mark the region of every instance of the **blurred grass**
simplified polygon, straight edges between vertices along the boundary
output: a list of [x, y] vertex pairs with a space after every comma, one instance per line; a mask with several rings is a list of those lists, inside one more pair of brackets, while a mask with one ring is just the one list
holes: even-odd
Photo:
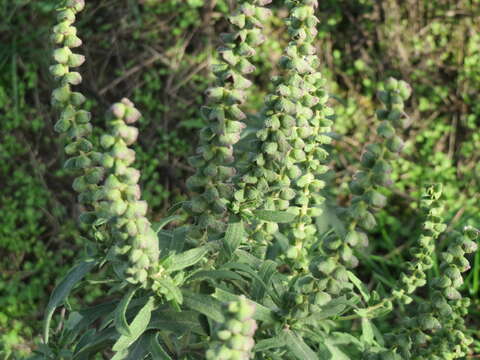
[[[415, 95], [408, 106], [413, 124], [406, 133], [409, 138], [404, 159], [398, 160], [395, 170], [396, 185], [389, 193], [391, 204], [379, 214], [379, 228], [369, 251], [378, 255], [362, 254], [362, 272], [367, 280], [370, 268], [382, 269], [385, 284], [392, 282], [408, 255], [408, 244], [415, 236], [416, 223], [406, 223], [405, 219], [415, 212], [420, 188], [425, 182], [442, 181], [446, 189], [446, 218], [451, 228], [480, 223], [479, 175], [480, 107], [478, 100], [480, 85], [480, 3], [476, 0], [326, 0], [320, 2], [318, 48], [324, 74], [328, 77], [336, 113], [335, 130], [344, 137], [333, 146], [336, 173], [331, 182], [340, 189], [331, 195], [348, 202], [345, 185], [354, 170], [352, 166], [364, 143], [375, 136], [370, 132], [374, 118], [375, 90], [390, 74], [412, 83]], [[48, 72], [50, 46], [48, 39], [56, 0], [0, 0], [0, 185], [0, 357], [29, 351], [36, 341], [43, 307], [56, 280], [65, 272], [82, 245], [74, 220], [78, 212], [69, 176], [60, 168], [63, 161], [62, 140], [53, 131], [55, 115], [49, 105], [51, 82]], [[88, 106], [93, 112], [95, 125], [102, 128], [105, 107], [124, 96], [130, 97], [144, 113], [138, 147], [138, 167], [142, 169], [142, 185], [154, 219], [161, 217], [169, 205], [186, 197], [183, 181], [192, 171], [185, 158], [195, 150], [196, 131], [203, 125], [197, 111], [204, 100], [203, 93], [211, 80], [208, 65], [213, 49], [218, 45], [218, 34], [228, 28], [224, 16], [233, 8], [234, 0], [108, 0], [87, 2], [87, 10], [79, 17], [79, 32], [85, 43], [81, 50], [89, 59], [82, 69], [84, 80], [82, 91], [89, 96]], [[256, 59], [255, 90], [250, 100], [250, 112], [260, 107], [285, 41], [282, 19], [286, 12], [279, 0], [273, 2], [277, 14], [265, 28], [268, 38]], [[464, 287], [474, 298], [473, 314], [478, 314], [480, 259], [478, 254]], [[88, 293], [88, 300], [93, 299], [99, 293]]]

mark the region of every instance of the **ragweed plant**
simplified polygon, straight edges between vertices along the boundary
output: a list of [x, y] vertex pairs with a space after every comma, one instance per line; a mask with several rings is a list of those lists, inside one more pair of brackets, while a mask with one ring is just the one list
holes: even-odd
[[[200, 135], [200, 147], [190, 161], [197, 171], [186, 183], [193, 193], [188, 201], [170, 209], [170, 216], [153, 225], [147, 218], [147, 203], [141, 200], [140, 172], [134, 168], [135, 152], [128, 147], [138, 138], [138, 131], [133, 125], [141, 114], [127, 98], [113, 105], [107, 117], [107, 129], [97, 150], [90, 140], [90, 115], [79, 107], [86, 98], [70, 89], [81, 82], [80, 74], [69, 71], [84, 61], [70, 49], [80, 45], [73, 23], [85, 4], [80, 0], [69, 0], [60, 6], [53, 39], [60, 47], [54, 51], [55, 65], [50, 69], [60, 85], [51, 96], [62, 112], [56, 129], [65, 135], [66, 167], [78, 171], [74, 186], [85, 209], [80, 218], [89, 228], [84, 239], [89, 245], [84, 258], [76, 265], [54, 291], [47, 307], [45, 332], [36, 359], [198, 359], [221, 360], [256, 359], [455, 359], [467, 356], [473, 336], [465, 319], [471, 302], [460, 293], [464, 272], [470, 268], [466, 255], [476, 250], [477, 229], [465, 228], [463, 234], [446, 229], [441, 200], [441, 185], [429, 185], [419, 201], [424, 220], [419, 234], [412, 234], [411, 253], [394, 284], [380, 284], [376, 275], [358, 271], [361, 256], [368, 256], [368, 233], [376, 227], [376, 211], [389, 203], [382, 189], [391, 186], [392, 161], [403, 149], [402, 131], [410, 122], [405, 108], [412, 91], [407, 83], [390, 78], [377, 95], [384, 106], [378, 110], [377, 142], [366, 145], [357, 170], [349, 186], [352, 195], [350, 204], [329, 215], [322, 190], [326, 185], [333, 116], [315, 48], [317, 0], [286, 0], [289, 42], [281, 60], [281, 70], [258, 116], [262, 123], [248, 146], [238, 146], [244, 128], [249, 125], [249, 116], [242, 110], [251, 81], [245, 77], [255, 69], [250, 61], [264, 38], [262, 29], [269, 16], [268, 0], [244, 0], [229, 19], [234, 31], [222, 36], [225, 45], [218, 49], [218, 62], [212, 67], [217, 81], [207, 92], [208, 105], [201, 110], [207, 123]], [[66, 320], [62, 318], [51, 337], [50, 323], [55, 309], [65, 303], [74, 286], [95, 269], [109, 296], [108, 301], [71, 313]], [[191, 221], [167, 228], [181, 206], [191, 215]], [[324, 221], [328, 214], [328, 226], [319, 227], [317, 220]]]

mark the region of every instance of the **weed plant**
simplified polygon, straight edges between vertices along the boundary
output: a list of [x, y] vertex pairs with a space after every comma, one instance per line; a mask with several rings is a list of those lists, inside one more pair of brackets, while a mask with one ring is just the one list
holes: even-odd
[[[59, 46], [54, 55], [57, 64], [50, 69], [60, 84], [52, 96], [62, 115], [55, 128], [66, 135], [67, 168], [78, 170], [74, 186], [84, 211], [80, 218], [89, 228], [84, 239], [87, 255], [55, 290], [47, 308], [47, 322], [40, 358], [93, 358], [101, 353], [116, 358], [228, 359], [233, 358], [285, 359], [362, 358], [450, 359], [465, 357], [473, 338], [463, 322], [470, 302], [458, 292], [469, 264], [464, 255], [474, 251], [478, 231], [468, 226], [460, 233], [445, 229], [440, 185], [427, 185], [420, 205], [425, 219], [420, 235], [412, 240], [412, 256], [401, 266], [399, 279], [385, 290], [374, 273], [367, 276], [356, 270], [367, 252], [368, 236], [378, 221], [377, 211], [388, 204], [384, 188], [391, 186], [394, 161], [403, 148], [402, 131], [410, 124], [402, 103], [410, 97], [410, 87], [404, 82], [389, 78], [378, 96], [384, 107], [377, 111], [379, 140], [366, 146], [355, 176], [349, 185], [350, 203], [342, 208], [324, 199], [332, 192], [326, 174], [334, 119], [325, 85], [327, 79], [319, 73], [314, 48], [311, 44], [316, 35], [315, 1], [287, 1], [289, 40], [280, 62], [281, 76], [272, 80], [272, 90], [259, 114], [244, 113], [250, 82], [245, 76], [254, 71], [251, 60], [263, 39], [262, 29], [269, 13], [263, 8], [269, 1], [243, 2], [238, 14], [229, 18], [236, 31], [223, 37], [226, 46], [218, 50], [220, 61], [213, 68], [218, 83], [207, 92], [209, 102], [202, 112], [204, 122], [198, 154], [190, 160], [197, 173], [186, 183], [194, 195], [180, 206], [191, 215], [191, 224], [164, 229], [168, 223], [177, 223], [179, 206], [173, 207], [165, 219], [152, 224], [146, 219], [147, 204], [140, 200], [139, 172], [131, 167], [135, 153], [128, 147], [135, 142], [138, 132], [132, 125], [140, 115], [131, 102], [125, 99], [113, 106], [108, 117], [108, 132], [101, 137], [101, 149], [88, 139], [91, 135], [90, 114], [81, 107], [86, 99], [71, 88], [81, 82], [81, 76], [70, 69], [82, 64], [84, 58], [71, 51], [80, 44], [72, 21], [83, 6], [83, 1], [71, 1], [60, 11], [54, 39]], [[98, 282], [115, 298], [123, 293], [123, 298], [72, 313], [68, 319], [60, 319], [53, 337], [49, 337], [50, 319], [56, 307], [64, 303], [72, 287], [93, 269], [100, 270]], [[253, 123], [261, 125], [242, 141], [242, 128]], [[434, 250], [439, 235], [449, 240], [445, 251]], [[397, 329], [386, 326], [393, 321], [398, 321]]]

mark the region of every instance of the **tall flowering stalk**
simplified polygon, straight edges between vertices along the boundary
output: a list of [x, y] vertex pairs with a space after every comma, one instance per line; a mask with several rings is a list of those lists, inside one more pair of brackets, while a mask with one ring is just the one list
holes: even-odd
[[[295, 220], [280, 230], [289, 238], [290, 246], [286, 254], [292, 265], [306, 264], [303, 260], [306, 254], [304, 247], [307, 238], [312, 238], [316, 231], [311, 219], [321, 213], [313, 204], [313, 198], [321, 201], [321, 197], [315, 196], [325, 183], [319, 178], [328, 168], [322, 163], [328, 155], [323, 146], [332, 140], [324, 134], [330, 131], [332, 110], [327, 104], [328, 96], [324, 87], [325, 80], [317, 70], [319, 64], [314, 45], [318, 20], [314, 14], [318, 1], [307, 0], [305, 1], [288, 1], [289, 13], [287, 20], [288, 30], [291, 40], [286, 48], [280, 64], [285, 73], [274, 80], [274, 92], [267, 96], [264, 109], [261, 115], [263, 122], [262, 127], [257, 133], [256, 151], [251, 153], [251, 165], [244, 169], [238, 183], [239, 188], [235, 194], [236, 203], [235, 207], [243, 216], [251, 217], [256, 210], [277, 211], [285, 211], [293, 215]], [[279, 230], [279, 222], [266, 219], [257, 222], [250, 231], [250, 236], [254, 242], [254, 247], [263, 247], [263, 254], [275, 235]]]
[[192, 237], [202, 238], [207, 232], [214, 233], [221, 233], [224, 229], [224, 220], [231, 203], [234, 190], [232, 179], [235, 174], [233, 146], [240, 140], [241, 131], [245, 126], [244, 121], [246, 117], [240, 106], [245, 102], [247, 89], [253, 84], [245, 77], [256, 69], [249, 60], [256, 54], [258, 46], [265, 40], [261, 31], [263, 22], [269, 17], [270, 11], [263, 7], [272, 0], [255, 0], [253, 1], [242, 1], [238, 11], [228, 18], [235, 30], [231, 33], [221, 35], [224, 45], [217, 50], [220, 56], [219, 63], [213, 66], [213, 71], [216, 77], [216, 85], [207, 90], [208, 106], [202, 107], [202, 115], [208, 125], [200, 133], [200, 145], [195, 156], [190, 159], [190, 164], [196, 168], [196, 174], [188, 179], [187, 186], [195, 194], [184, 208], [195, 216], [197, 228], [191, 233]]
[[377, 210], [383, 208], [386, 204], [387, 198], [378, 191], [383, 187], [389, 186], [392, 182], [391, 177], [392, 167], [390, 160], [401, 152], [404, 146], [404, 142], [398, 133], [409, 123], [408, 118], [404, 112], [404, 102], [411, 96], [411, 87], [405, 82], [391, 78], [386, 81], [385, 90], [378, 93], [378, 97], [385, 107], [377, 112], [377, 117], [381, 121], [377, 129], [378, 137], [383, 138], [381, 142], [371, 144], [366, 146], [361, 158], [361, 170], [357, 171], [349, 186], [353, 196], [349, 210], [347, 214], [348, 218], [347, 234], [341, 247], [342, 257], [349, 266], [356, 266], [357, 260], [351, 253], [350, 247], [355, 247], [366, 243], [366, 232], [373, 230], [376, 225], [375, 217], [373, 213]]
[[410, 97], [411, 89], [407, 83], [391, 78], [386, 83], [385, 91], [379, 91], [379, 98], [385, 108], [377, 111], [377, 117], [381, 121], [377, 128], [377, 133], [382, 140], [376, 143], [367, 145], [361, 157], [360, 169], [355, 174], [349, 185], [350, 190], [353, 195], [350, 206], [343, 215], [346, 226], [345, 236], [333, 232], [321, 241], [321, 252], [310, 261], [310, 270], [318, 282], [319, 289], [335, 296], [351, 291], [353, 286], [349, 279], [348, 270], [358, 265], [358, 261], [353, 250], [366, 246], [368, 242], [367, 231], [371, 230], [377, 225], [373, 212], [385, 206], [387, 200], [385, 196], [378, 191], [383, 187], [390, 185], [392, 168], [389, 160], [398, 154], [403, 148], [403, 141], [397, 133], [407, 125], [408, 119], [404, 111], [404, 102]]
[[59, 84], [52, 94], [52, 103], [61, 113], [59, 120], [55, 123], [55, 130], [60, 133], [65, 134], [67, 139], [65, 148], [65, 152], [69, 157], [65, 163], [65, 167], [69, 169], [75, 169], [79, 175], [73, 183], [73, 189], [79, 193], [79, 202], [88, 206], [93, 203], [97, 185], [103, 178], [103, 170], [99, 163], [100, 154], [94, 151], [92, 143], [88, 138], [92, 130], [92, 126], [90, 122], [91, 113], [81, 108], [86, 99], [81, 93], [73, 90], [71, 86], [78, 85], [83, 81], [80, 73], [72, 70], [82, 65], [85, 60], [84, 56], [76, 53], [72, 50], [82, 45], [82, 41], [77, 35], [77, 31], [74, 25], [76, 14], [84, 9], [84, 0], [67, 0], [64, 7], [59, 8], [57, 17], [58, 23], [53, 29], [52, 40], [57, 47], [52, 54], [55, 64], [50, 67], [50, 71]]
[[86, 210], [80, 215], [80, 220], [89, 225], [104, 225], [104, 230], [95, 232], [96, 238], [102, 240], [102, 247], [109, 252], [109, 258], [115, 264], [114, 268], [119, 276], [128, 283], [154, 289], [160, 292], [164, 291], [156, 281], [162, 277], [162, 270], [159, 266], [159, 256], [158, 239], [146, 217], [147, 203], [140, 200], [141, 192], [138, 183], [141, 173], [131, 166], [135, 159], [135, 152], [127, 147], [134, 143], [138, 136], [138, 129], [132, 126], [142, 115], [127, 98], [113, 105], [109, 114], [108, 128], [110, 133], [102, 136], [101, 144], [105, 152], [95, 151], [88, 137], [92, 132], [91, 113], [81, 108], [86, 98], [80, 93], [72, 90], [72, 85], [80, 85], [82, 78], [79, 73], [70, 69], [81, 66], [85, 59], [82, 55], [75, 53], [71, 50], [83, 44], [78, 37], [74, 22], [77, 13], [84, 9], [85, 4], [83, 0], [68, 0], [59, 10], [57, 17], [59, 22], [53, 29], [52, 41], [59, 47], [52, 52], [55, 64], [50, 67], [50, 71], [58, 82], [58, 87], [52, 92], [52, 102], [61, 112], [60, 118], [55, 125], [55, 130], [66, 135], [65, 153], [69, 156], [65, 163], [66, 168], [77, 170], [78, 175], [73, 182], [73, 189], [79, 193], [79, 202], [84, 205]]
[[468, 334], [464, 319], [468, 312], [470, 301], [469, 297], [463, 297], [458, 290], [464, 282], [462, 274], [471, 267], [465, 255], [477, 250], [477, 242], [480, 232], [476, 229], [467, 226], [462, 233], [454, 232], [449, 235], [450, 241], [447, 249], [441, 253], [440, 270], [440, 275], [427, 281], [431, 289], [429, 298], [419, 305], [415, 304], [412, 315], [404, 320], [400, 329], [399, 334], [395, 339], [395, 343], [404, 359], [424, 360], [431, 359], [458, 359], [466, 356], [473, 341], [472, 337]]
[[421, 200], [421, 206], [426, 215], [423, 224], [422, 233], [411, 251], [413, 258], [407, 265], [406, 271], [401, 274], [399, 288], [393, 291], [394, 297], [405, 303], [410, 303], [413, 299], [409, 296], [414, 293], [416, 289], [426, 285], [427, 281], [427, 272], [433, 265], [433, 256], [435, 249], [435, 242], [438, 238], [446, 229], [446, 224], [444, 224], [441, 216], [443, 209], [443, 205], [440, 200], [442, 192], [442, 187], [439, 183], [434, 185], [428, 185], [425, 190]]
[[128, 147], [134, 143], [138, 136], [138, 129], [132, 125], [140, 118], [140, 113], [128, 99], [122, 99], [122, 101], [113, 105], [109, 115], [108, 127], [109, 133], [102, 136], [101, 144], [105, 151], [102, 155], [102, 165], [105, 171], [106, 179], [99, 190], [98, 203], [95, 213], [95, 217], [108, 223], [107, 228], [113, 243], [112, 254], [114, 258], [117, 272], [130, 283], [148, 286], [152, 277], [158, 270], [159, 250], [157, 237], [146, 217], [147, 209], [147, 202], [140, 200], [141, 192], [138, 183], [140, 176], [140, 172], [131, 166], [135, 159], [135, 152]]

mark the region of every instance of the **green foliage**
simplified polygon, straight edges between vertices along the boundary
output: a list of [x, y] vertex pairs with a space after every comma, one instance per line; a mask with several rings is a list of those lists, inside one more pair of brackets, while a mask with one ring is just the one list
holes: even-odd
[[[410, 123], [404, 104], [412, 95], [409, 84], [390, 77], [377, 95], [384, 107], [377, 110], [376, 142], [366, 145], [349, 189], [351, 199], [345, 208], [332, 201], [326, 202], [329, 152], [332, 141], [333, 114], [313, 42], [317, 33], [316, 0], [286, 0], [288, 38], [274, 85], [256, 119], [258, 126], [252, 138], [241, 136], [250, 119], [243, 110], [252, 81], [246, 77], [256, 70], [251, 61], [264, 39], [263, 24], [272, 14], [266, 7], [272, 0], [244, 0], [229, 19], [234, 31], [222, 35], [224, 45], [217, 49], [219, 60], [212, 68], [217, 80], [206, 92], [208, 106], [202, 107], [203, 125], [197, 155], [189, 159], [196, 172], [186, 183], [192, 193], [189, 200], [171, 210], [172, 215], [183, 207], [191, 217], [192, 222], [163, 229], [175, 216], [166, 218], [155, 227], [147, 220], [147, 203], [140, 200], [139, 171], [132, 167], [136, 152], [128, 147], [136, 141], [139, 133], [133, 125], [142, 115], [126, 97], [111, 107], [106, 131], [100, 138], [101, 152], [91, 138], [90, 113], [81, 108], [86, 98], [71, 87], [81, 83], [81, 75], [69, 69], [80, 66], [85, 58], [70, 51], [81, 44], [74, 27], [75, 15], [84, 8], [84, 0], [68, 0], [58, 10], [58, 24], [53, 27], [53, 40], [59, 47], [52, 52], [56, 64], [49, 68], [59, 85], [52, 93], [52, 103], [61, 109], [56, 131], [66, 134], [66, 168], [77, 171], [73, 186], [84, 208], [79, 218], [86, 226], [86, 257], [53, 291], [46, 313], [44, 341], [32, 358], [53, 359], [81, 359], [111, 353], [114, 360], [152, 357], [224, 360], [247, 359], [457, 359], [466, 356], [473, 341], [465, 321], [471, 302], [458, 291], [464, 282], [463, 273], [471, 268], [466, 255], [477, 250], [478, 229], [465, 227], [462, 234], [446, 229], [441, 201], [442, 185], [428, 185], [420, 202], [426, 219], [401, 276], [390, 281], [389, 290], [383, 288], [376, 268], [362, 275], [357, 256], [365, 256], [369, 233], [377, 228], [376, 212], [387, 205], [388, 198], [380, 192], [392, 186], [393, 162], [405, 146], [400, 134]], [[72, 314], [50, 334], [52, 313], [95, 266], [114, 300]], [[442, 233], [448, 237], [443, 252], [437, 241]], [[439, 273], [428, 272], [436, 264]]]
[[[332, 211], [331, 199], [338, 196], [343, 206], [349, 202], [349, 184], [356, 169], [363, 144], [375, 142], [375, 93], [387, 75], [398, 76], [414, 84], [415, 95], [407, 104], [412, 122], [408, 129], [403, 156], [391, 159], [393, 186], [378, 189], [378, 193], [388, 198], [388, 206], [374, 212], [377, 225], [368, 235], [369, 245], [353, 254], [361, 261], [357, 275], [366, 282], [373, 278], [391, 288], [407, 267], [409, 256], [405, 251], [422, 239], [420, 199], [425, 183], [443, 182], [442, 200], [449, 229], [478, 224], [478, 120], [478, 41], [475, 17], [477, 2], [438, 0], [420, 3], [414, 8], [402, 1], [346, 1], [328, 0], [319, 3], [316, 45], [335, 115], [333, 146], [326, 147], [335, 163], [334, 170], [323, 179], [327, 185], [320, 195], [328, 200], [321, 207], [324, 213], [316, 220], [317, 232], [322, 233], [327, 219], [339, 230], [337, 219], [343, 219], [344, 209]], [[55, 2], [12, 0], [1, 3], [0, 38], [5, 45], [0, 52], [0, 105], [4, 111], [0, 127], [1, 185], [0, 253], [5, 254], [0, 263], [0, 317], [1, 349], [27, 352], [33, 347], [32, 334], [39, 333], [38, 318], [31, 309], [44, 307], [54, 279], [67, 271], [65, 266], [85, 243], [70, 220], [80, 211], [63, 170], [59, 171], [64, 140], [53, 135], [47, 99], [49, 88], [46, 72], [49, 62], [47, 41]], [[185, 160], [196, 146], [196, 132], [206, 124], [197, 111], [204, 102], [203, 92], [211, 82], [207, 65], [211, 51], [217, 42], [217, 34], [227, 30], [227, 22], [222, 14], [231, 14], [231, 1], [215, 1], [213, 9], [208, 1], [147, 0], [103, 3], [87, 8], [79, 23], [90, 57], [83, 72], [85, 82], [81, 90], [90, 96], [85, 106], [93, 113], [93, 125], [102, 124], [104, 118], [99, 106], [128, 95], [144, 115], [138, 124], [142, 136], [134, 146], [144, 198], [149, 204], [149, 215], [157, 220], [166, 213], [169, 205], [188, 198], [183, 180], [195, 171]], [[264, 118], [252, 116], [262, 107], [266, 94], [275, 91], [272, 76], [284, 71], [276, 65], [288, 40], [284, 27], [286, 12], [282, 1], [273, 1], [274, 16], [263, 22], [266, 39], [251, 61], [256, 65], [244, 110], [249, 119], [238, 148], [250, 147], [250, 139], [263, 125]], [[269, 250], [269, 256], [285, 256], [292, 240], [275, 234], [275, 220], [283, 227], [290, 213], [275, 210], [259, 221], [273, 233], [267, 236], [277, 245]], [[169, 244], [164, 254], [190, 248], [196, 242], [182, 238], [182, 231], [165, 230], [159, 233], [162, 244]], [[229, 279], [237, 283], [246, 274], [228, 267], [198, 273], [210, 284]], [[230, 247], [221, 238], [216, 249], [223, 257], [252, 247], [236, 239]], [[462, 288], [476, 294], [479, 288], [478, 268], [479, 254]], [[77, 299], [88, 301], [107, 290], [105, 285], [94, 285], [94, 292], [80, 288], [77, 298], [69, 298], [75, 308]], [[159, 343], [159, 348], [171, 352], [166, 340], [148, 333], [138, 344]], [[272, 340], [264, 339], [263, 347], [297, 339], [297, 333], [291, 331]], [[345, 340], [333, 338], [326, 342], [327, 349]], [[95, 130], [91, 141], [96, 145], [103, 131]], [[348, 234], [340, 231], [328, 239], [344, 238]], [[445, 235], [439, 235], [440, 249], [446, 244]], [[439, 265], [435, 261], [430, 272], [438, 273]], [[230, 224], [241, 224], [234, 217]], [[477, 305], [474, 301], [471, 310], [475, 313]], [[287, 260], [289, 266], [298, 262]]]

